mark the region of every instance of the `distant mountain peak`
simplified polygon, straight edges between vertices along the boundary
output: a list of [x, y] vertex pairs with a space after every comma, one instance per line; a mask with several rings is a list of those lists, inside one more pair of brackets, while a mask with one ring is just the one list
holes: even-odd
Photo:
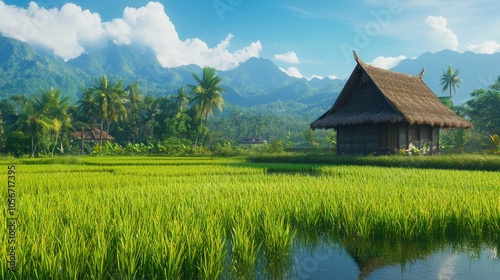
[[237, 81], [240, 85], [244, 85], [245, 87], [258, 88], [273, 88], [285, 85], [289, 83], [291, 78], [285, 73], [280, 70], [271, 60], [263, 58], [252, 57], [232, 70], [221, 72], [221, 76], [228, 82]]

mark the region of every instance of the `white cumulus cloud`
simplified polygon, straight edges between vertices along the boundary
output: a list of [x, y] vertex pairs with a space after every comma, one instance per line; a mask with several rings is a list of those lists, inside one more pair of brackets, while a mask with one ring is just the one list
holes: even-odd
[[397, 57], [386, 57], [380, 56], [374, 59], [370, 64], [376, 67], [382, 68], [385, 69], [390, 69], [394, 67], [399, 64], [402, 60], [406, 59], [407, 57], [403, 55], [401, 55]]
[[493, 40], [494, 41], [489, 40], [477, 45], [472, 44], [466, 47], [466, 51], [471, 51], [477, 53], [492, 54], [498, 52], [500, 52], [500, 44]]
[[0, 34], [37, 46], [50, 50], [56, 55], [66, 60], [77, 57], [85, 52], [97, 49], [104, 48], [109, 40], [118, 45], [138, 45], [152, 49], [155, 53], [160, 64], [165, 67], [174, 67], [183, 65], [194, 64], [201, 66], [210, 66], [220, 70], [225, 70], [233, 68], [252, 57], [258, 57], [262, 48], [260, 41], [256, 41], [245, 47], [233, 52], [229, 50], [231, 40], [234, 36], [230, 34], [214, 47], [209, 47], [205, 42], [198, 38], [181, 39], [165, 11], [163, 5], [157, 2], [149, 2], [146, 6], [138, 8], [125, 8], [122, 18], [117, 18], [107, 22], [102, 22], [99, 14], [91, 12], [71, 3], [66, 4], [60, 8], [44, 9], [32, 1], [27, 9], [17, 7], [0, 1]]
[[275, 59], [279, 61], [288, 63], [297, 64], [299, 63], [299, 59], [296, 53], [291, 51], [290, 51], [283, 54], [276, 54], [274, 57]]
[[83, 10], [77, 5], [70, 3], [63, 5], [60, 9], [54, 8], [48, 10], [39, 6], [34, 2], [30, 3], [27, 9], [20, 8], [0, 2], [0, 33], [5, 36], [13, 38], [30, 44], [36, 46], [52, 50], [55, 55], [67, 60], [78, 56], [86, 49], [93, 49], [101, 47], [106, 43], [105, 34], [99, 14], [92, 13], [88, 10]]
[[430, 35], [434, 45], [438, 50], [445, 49], [450, 49], [456, 51], [459, 44], [457, 35], [449, 28], [448, 29], [448, 24], [447, 19], [442, 16], [428, 16], [425, 22], [428, 26], [432, 28], [432, 31]]

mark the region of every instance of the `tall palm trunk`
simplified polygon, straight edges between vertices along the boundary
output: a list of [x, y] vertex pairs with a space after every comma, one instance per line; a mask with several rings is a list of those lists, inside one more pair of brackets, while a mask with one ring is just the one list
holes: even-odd
[[51, 155], [53, 158], [54, 154], [56, 145], [57, 145], [59, 132], [56, 132], [55, 141], [54, 146], [53, 146]]
[[82, 125], [81, 130], [82, 134], [81, 143], [81, 154], [83, 157], [84, 153], [84, 129]]
[[108, 120], [107, 122], [107, 126], [106, 133], [109, 135], [110, 126], [111, 122], [111, 120]]
[[197, 146], [198, 138], [200, 133], [200, 129], [203, 124], [206, 126], [208, 115], [204, 116], [203, 118], [203, 115], [200, 119], [200, 124], [198, 129], [197, 132], [195, 140], [195, 147], [199, 147]]
[[31, 137], [31, 151], [30, 156], [31, 158], [34, 157], [35, 148], [34, 143], [34, 134], [32, 134]]
[[101, 119], [100, 128], [100, 149], [102, 149], [103, 143], [103, 135], [102, 135], [104, 123], [104, 119]]
[[[35, 157], [36, 151], [39, 141], [34, 141], [33, 137], [32, 140], [32, 149], [30, 157], [32, 158]], [[33, 145], [34, 143], [34, 147]]]

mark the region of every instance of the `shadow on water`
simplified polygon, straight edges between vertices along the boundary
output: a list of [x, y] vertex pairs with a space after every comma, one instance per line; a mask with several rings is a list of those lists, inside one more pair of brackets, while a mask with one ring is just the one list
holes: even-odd
[[396, 278], [413, 279], [430, 279], [439, 278], [450, 279], [454, 276], [465, 279], [495, 279], [500, 272], [500, 255], [499, 244], [487, 243], [476, 244], [446, 241], [440, 242], [403, 242], [368, 240], [319, 238], [315, 240], [296, 240], [294, 248], [294, 264], [290, 274], [292, 279], [392, 279]]
[[404, 243], [363, 241], [353, 240], [343, 240], [342, 245], [343, 249], [348, 253], [356, 265], [359, 271], [359, 279], [365, 279], [369, 277], [372, 272], [382, 269], [385, 267], [393, 265], [401, 265], [402, 269], [409, 263], [413, 263], [419, 259], [423, 259], [442, 248], [446, 247], [446, 244], [408, 242]]
[[439, 242], [400, 242], [388, 241], [344, 239], [327, 236], [318, 237], [304, 236], [297, 236], [293, 243], [293, 249], [280, 255], [275, 254], [269, 255], [266, 248], [261, 248], [259, 256], [254, 268], [248, 267], [237, 269], [233, 266], [233, 271], [224, 278], [237, 279], [395, 279], [452, 279], [456, 278], [465, 279], [495, 279], [500, 273], [500, 255], [499, 244], [487, 243], [477, 244], [445, 241]]

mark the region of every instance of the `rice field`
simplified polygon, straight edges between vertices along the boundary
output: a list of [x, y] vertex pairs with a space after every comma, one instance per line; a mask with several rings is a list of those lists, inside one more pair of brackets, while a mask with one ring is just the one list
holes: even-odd
[[[17, 230], [16, 235], [16, 272], [10, 272], [7, 260], [0, 264], [0, 278], [35, 279], [252, 279], [259, 277], [280, 278], [291, 265], [292, 249], [297, 240], [317, 237], [368, 242], [415, 241], [446, 241], [491, 244], [500, 250], [500, 172], [426, 169], [395, 167], [352, 166], [309, 164], [249, 163], [239, 158], [99, 157], [61, 159], [56, 161], [41, 159], [27, 160], [1, 159], [5, 179], [3, 201], [7, 201], [7, 165], [16, 165]], [[6, 228], [0, 232], [3, 241], [0, 247], [2, 257], [9, 254], [8, 233]], [[7, 215], [0, 215], [0, 223], [7, 225]], [[4, 213], [8, 212], [8, 204], [3, 203]]]

